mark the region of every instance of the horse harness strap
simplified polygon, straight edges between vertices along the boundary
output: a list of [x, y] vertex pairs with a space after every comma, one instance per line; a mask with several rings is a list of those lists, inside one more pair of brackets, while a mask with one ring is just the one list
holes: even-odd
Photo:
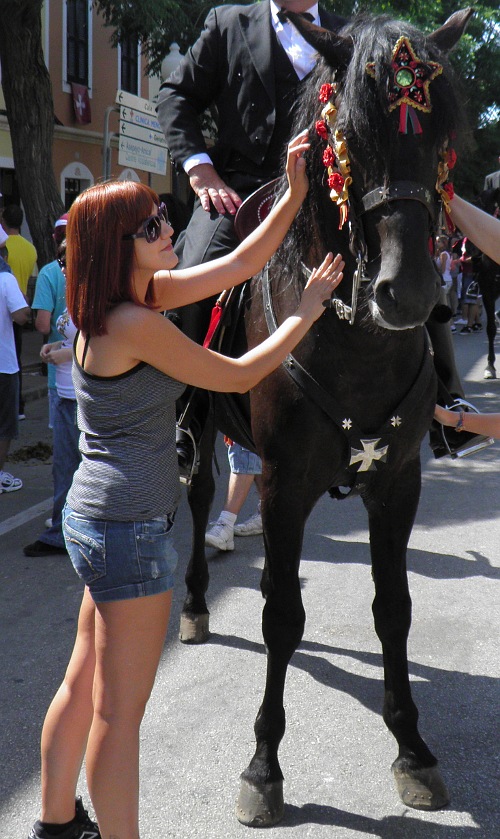
[[376, 208], [392, 201], [403, 200], [414, 200], [418, 201], [424, 205], [428, 211], [432, 219], [435, 220], [437, 211], [437, 207], [430, 190], [421, 184], [411, 181], [393, 181], [385, 186], [377, 187], [366, 194], [361, 199], [362, 209], [360, 214], [368, 212]]
[[[323, 410], [348, 439], [349, 447], [349, 462], [347, 467], [353, 478], [351, 486], [361, 486], [364, 472], [377, 470], [376, 462], [385, 463], [393, 436], [406, 418], [412, 413], [415, 407], [422, 399], [434, 372], [433, 353], [426, 330], [424, 330], [425, 340], [425, 347], [419, 371], [411, 387], [377, 434], [373, 435], [364, 434], [351, 417], [342, 408], [334, 397], [303, 367], [293, 355], [289, 354], [283, 363], [283, 367], [300, 389], [319, 407]], [[263, 272], [262, 283], [264, 310], [269, 333], [273, 334], [278, 327], [272, 303], [268, 267]], [[336, 497], [343, 497], [345, 493], [341, 493]]]

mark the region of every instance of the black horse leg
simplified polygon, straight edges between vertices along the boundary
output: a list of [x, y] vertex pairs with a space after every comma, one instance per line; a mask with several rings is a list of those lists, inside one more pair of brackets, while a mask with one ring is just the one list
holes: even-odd
[[[495, 315], [495, 296], [488, 287], [483, 293], [483, 305], [486, 316], [486, 330], [488, 342], [488, 348], [487, 365], [482, 376], [486, 379], [493, 379], [497, 378], [495, 366], [495, 353], [494, 342], [497, 331]], [[493, 279], [491, 283], [493, 289], [494, 287]]]
[[[288, 664], [302, 637], [305, 621], [298, 574], [303, 533], [303, 509], [290, 509], [294, 494], [281, 487], [279, 499], [274, 497], [272, 515], [267, 512], [264, 492], [262, 506], [266, 560], [262, 582], [262, 590], [266, 601], [263, 612], [263, 634], [267, 651], [267, 673], [264, 697], [255, 722], [256, 751], [247, 769], [243, 772], [236, 812], [239, 821], [250, 826], [271, 826], [281, 820], [284, 811], [283, 790], [283, 777], [278, 758], [278, 748], [285, 731], [284, 690]], [[286, 529], [281, 525], [286, 521]]]
[[205, 552], [205, 534], [215, 490], [215, 486], [212, 471], [212, 458], [216, 432], [209, 420], [200, 441], [200, 460], [198, 473], [194, 476], [188, 491], [188, 499], [193, 521], [191, 554], [185, 577], [187, 590], [180, 621], [179, 639], [185, 643], [204, 643], [209, 637], [209, 613], [206, 603], [205, 596], [209, 581], [209, 575]]
[[405, 805], [417, 809], [435, 810], [446, 806], [449, 800], [446, 788], [436, 767], [437, 761], [417, 731], [418, 712], [411, 694], [407, 655], [407, 640], [411, 622], [411, 605], [406, 568], [406, 550], [417, 508], [420, 490], [420, 465], [415, 461], [407, 467], [394, 486], [390, 497], [384, 505], [377, 504], [375, 509], [369, 509], [369, 520], [373, 575], [375, 586], [373, 609], [376, 632], [382, 644], [384, 667], [384, 721], [398, 742], [399, 754], [392, 767], [400, 797]]

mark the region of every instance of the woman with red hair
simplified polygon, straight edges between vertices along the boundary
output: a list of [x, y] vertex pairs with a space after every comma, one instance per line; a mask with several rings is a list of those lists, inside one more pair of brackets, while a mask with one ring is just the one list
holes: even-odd
[[[200, 266], [174, 271], [177, 259], [172, 247], [173, 230], [156, 194], [143, 184], [119, 181], [93, 186], [78, 197], [70, 210], [67, 233], [67, 306], [78, 332], [74, 348], [73, 377], [77, 399], [82, 461], [69, 492], [64, 515], [64, 532], [69, 555], [85, 586], [75, 645], [63, 682], [48, 710], [42, 733], [42, 815], [31, 831], [29, 839], [139, 838], [139, 728], [156, 674], [168, 624], [176, 559], [171, 536], [179, 490], [175, 429], [175, 402], [187, 384], [217, 391], [246, 392], [281, 363], [324, 310], [323, 304], [340, 281], [343, 262], [329, 254], [318, 270], [314, 270], [297, 309], [270, 338], [238, 359], [228, 358], [193, 343], [160, 313], [216, 294], [258, 273], [280, 244], [308, 189], [303, 154], [308, 148], [305, 133], [290, 143], [287, 162], [288, 190], [263, 223], [233, 253]], [[84, 756], [90, 793], [99, 825], [91, 822], [79, 799], [75, 810], [75, 791]]]

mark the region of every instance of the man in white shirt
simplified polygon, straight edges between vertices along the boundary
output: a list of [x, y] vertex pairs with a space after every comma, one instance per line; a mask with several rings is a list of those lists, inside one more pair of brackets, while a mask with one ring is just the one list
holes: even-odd
[[0, 266], [0, 493], [15, 491], [22, 488], [22, 481], [3, 469], [12, 439], [16, 438], [18, 434], [19, 366], [17, 358], [14, 336], [13, 323], [23, 325], [29, 317], [30, 310], [13, 274]]

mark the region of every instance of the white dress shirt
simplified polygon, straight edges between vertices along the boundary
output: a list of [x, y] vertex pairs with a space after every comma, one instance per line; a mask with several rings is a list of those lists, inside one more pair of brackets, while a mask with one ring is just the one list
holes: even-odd
[[[278, 19], [278, 13], [281, 7], [274, 0], [270, 0], [272, 23], [274, 29], [280, 42], [284, 48], [300, 81], [314, 68], [318, 55], [316, 51], [301, 35], [291, 22], [281, 23]], [[314, 18], [313, 23], [320, 26], [318, 3], [313, 3], [307, 10]]]

